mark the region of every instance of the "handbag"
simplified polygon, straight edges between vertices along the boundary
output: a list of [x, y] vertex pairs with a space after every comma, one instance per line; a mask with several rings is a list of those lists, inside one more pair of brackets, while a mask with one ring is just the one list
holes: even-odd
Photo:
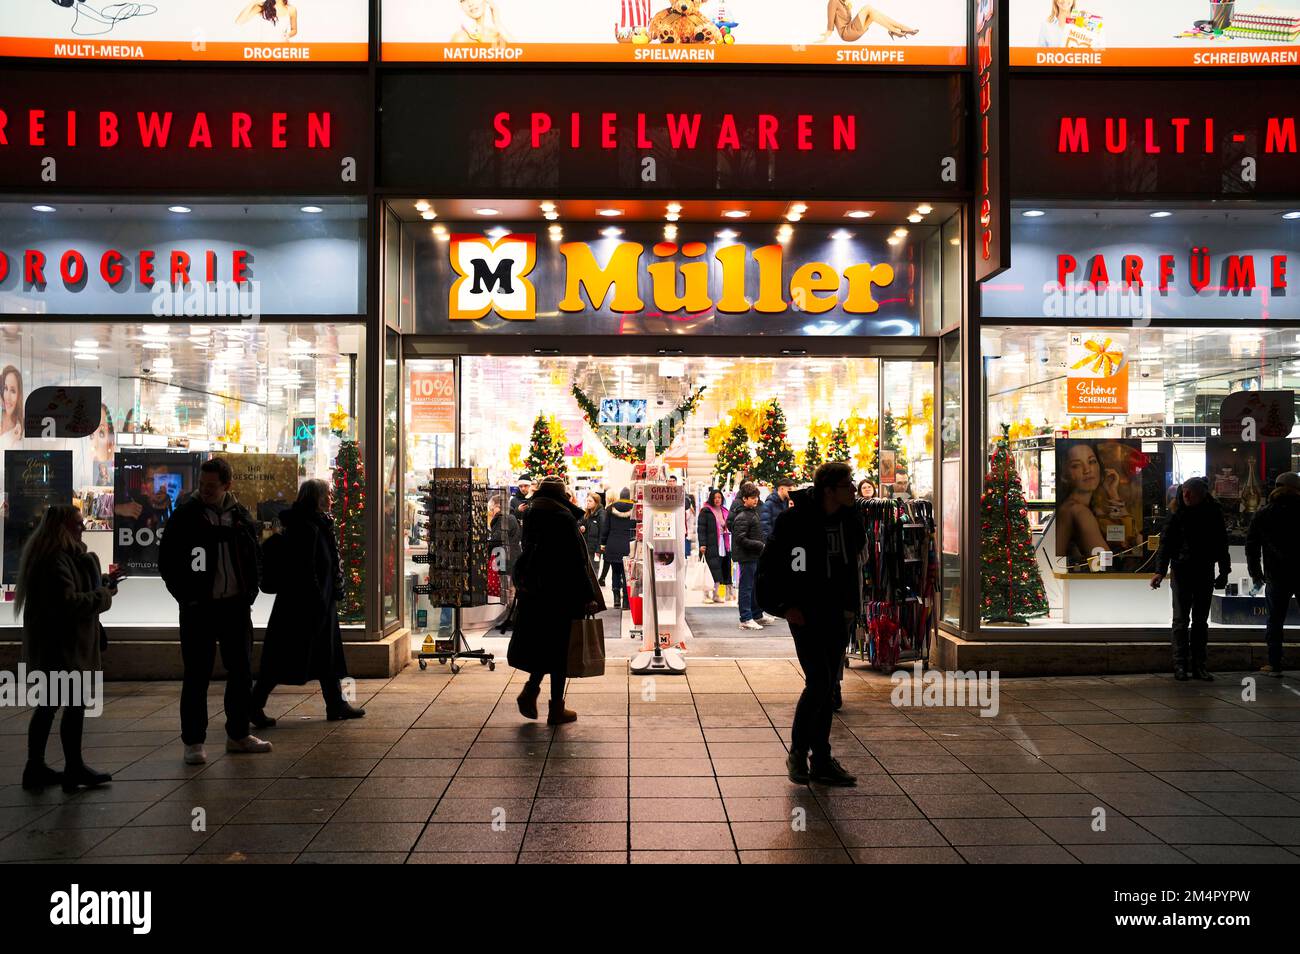
[[568, 678], [583, 678], [603, 675], [605, 671], [605, 646], [602, 620], [590, 616], [580, 619], [572, 620], [568, 650], [567, 673]]

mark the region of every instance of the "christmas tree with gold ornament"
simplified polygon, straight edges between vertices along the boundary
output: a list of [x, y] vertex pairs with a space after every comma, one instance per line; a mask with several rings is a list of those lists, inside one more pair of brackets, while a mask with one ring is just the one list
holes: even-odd
[[1049, 609], [1039, 570], [1021, 483], [1009, 450], [1009, 427], [1004, 425], [1002, 435], [996, 442], [981, 497], [981, 617], [985, 622], [1025, 625], [1029, 618], [1045, 616]]

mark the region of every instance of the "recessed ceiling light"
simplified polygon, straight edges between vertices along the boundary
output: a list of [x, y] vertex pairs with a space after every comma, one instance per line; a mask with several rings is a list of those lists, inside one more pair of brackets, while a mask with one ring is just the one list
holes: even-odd
[[481, 208], [476, 208], [473, 210], [475, 214], [482, 216], [495, 216], [500, 214], [498, 209], [487, 207], [483, 207]]
[[318, 206], [309, 205], [301, 207], [300, 211], [307, 214], [319, 214], [323, 212], [323, 208]]
[[680, 219], [680, 215], [675, 212], [668, 212], [665, 217], [668, 222], [675, 222]]
[[734, 240], [739, 234], [729, 229], [723, 229], [716, 233], [716, 238], [726, 241]]
[[678, 230], [677, 226], [670, 224], [664, 226], [663, 234], [665, 239], [670, 241], [675, 240], [678, 234]]
[[801, 215], [807, 211], [808, 206], [803, 203], [794, 203], [790, 206], [789, 211], [796, 214]]
[[675, 214], [681, 212], [682, 208], [681, 204], [676, 202], [672, 202], [667, 205], [667, 211]]
[[908, 234], [908, 230], [904, 227], [899, 227], [894, 230], [893, 235], [901, 239]]
[[88, 350], [92, 350], [98, 348], [98, 341], [95, 339], [76, 339], [74, 342], [74, 346], [79, 349]]
[[98, 360], [99, 355], [95, 353], [74, 353], [74, 360], [94, 361]]
[[623, 210], [615, 208], [604, 208], [600, 209], [597, 209], [597, 214], [603, 217], [617, 217], [623, 215]]
[[1149, 213], [1149, 217], [1154, 218], [1161, 218], [1170, 217], [1173, 213], [1169, 211], [1157, 211]]
[[540, 202], [540, 209], [545, 213], [552, 213], [556, 211], [556, 206], [554, 202], [548, 201]]
[[553, 210], [544, 212], [544, 218], [549, 221], [556, 221], [559, 217], [559, 213]]
[[796, 222], [800, 221], [802, 217], [802, 213], [792, 211], [787, 213], [787, 217], [788, 221], [792, 222]]
[[422, 213], [431, 210], [431, 203], [427, 200], [421, 199], [415, 203], [415, 210]]
[[1022, 211], [1022, 217], [1034, 218], [1041, 217], [1046, 214], [1044, 210], [1032, 209]]
[[189, 207], [178, 205], [168, 206], [168, 211], [178, 214], [188, 214], [193, 210]]
[[832, 233], [830, 237], [834, 240], [843, 241], [853, 238], [853, 233], [843, 229], [839, 229]]
[[432, 220], [436, 218], [436, 214], [433, 210], [429, 209], [421, 212], [421, 218], [427, 221]]
[[749, 210], [734, 209], [730, 209], [723, 212], [724, 217], [735, 219], [738, 219], [748, 217], [750, 214]]
[[43, 204], [40, 204], [32, 206], [32, 210], [40, 213], [52, 213], [56, 211], [55, 207]]
[[622, 235], [624, 233], [621, 229], [614, 227], [607, 227], [601, 231], [601, 235], [607, 238], [616, 238]]
[[911, 223], [915, 224], [921, 222], [923, 218], [919, 213], [914, 213], [907, 216], [907, 220]]
[[863, 219], [868, 218], [874, 215], [874, 210], [857, 209], [846, 211], [844, 216], [853, 219]]
[[1300, 210], [1295, 211], [1289, 211], [1282, 214], [1282, 218], [1290, 220], [1300, 219]]
[[933, 206], [927, 203], [923, 203], [917, 207], [917, 212], [923, 215], [927, 215], [933, 212]]
[[896, 246], [901, 243], [902, 239], [896, 235], [892, 235], [887, 238], [887, 244], [892, 246]]

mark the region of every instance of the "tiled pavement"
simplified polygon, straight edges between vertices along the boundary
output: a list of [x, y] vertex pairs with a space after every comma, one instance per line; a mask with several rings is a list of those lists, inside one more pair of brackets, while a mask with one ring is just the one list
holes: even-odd
[[[861, 778], [851, 791], [794, 787], [784, 776], [784, 754], [801, 678], [793, 660], [696, 660], [685, 677], [630, 678], [619, 661], [604, 678], [571, 682], [570, 703], [581, 719], [556, 731], [520, 718], [513, 701], [522, 677], [502, 664], [495, 673], [473, 665], [454, 678], [441, 666], [359, 684], [369, 715], [359, 722], [326, 723], [319, 693], [280, 690], [267, 709], [282, 722], [263, 734], [276, 745], [270, 756], [228, 756], [220, 751], [220, 683], [212, 688], [211, 764], [190, 768], [180, 762], [176, 683], [111, 684], [104, 715], [87, 723], [87, 761], [116, 775], [113, 785], [70, 797], [55, 789], [34, 797], [19, 789], [27, 715], [0, 708], [0, 861], [77, 860], [88, 862], [703, 862], [1300, 862], [1300, 683], [1259, 678], [1256, 701], [1243, 702], [1241, 676], [1222, 675], [1215, 684], [1176, 683], [1166, 676], [1002, 680], [999, 715], [983, 719], [975, 709], [893, 707], [885, 677], [855, 670], [845, 679], [845, 705], [835, 724], [836, 755]], [[206, 813], [205, 831], [192, 830], [196, 807]]]

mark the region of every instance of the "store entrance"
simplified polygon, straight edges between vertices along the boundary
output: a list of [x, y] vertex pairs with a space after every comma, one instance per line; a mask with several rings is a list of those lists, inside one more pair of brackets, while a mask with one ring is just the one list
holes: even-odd
[[[523, 475], [562, 474], [578, 506], [589, 510], [589, 550], [611, 609], [628, 529], [617, 503], [632, 486], [633, 469], [649, 444], [688, 493], [681, 524], [687, 548], [685, 618], [692, 636], [687, 649], [696, 656], [741, 657], [793, 656], [788, 627], [781, 620], [758, 631], [739, 629], [736, 563], [700, 560], [701, 532], [717, 534], [716, 520], [699, 519], [713, 489], [722, 490], [722, 505], [729, 510], [743, 477], [756, 482], [769, 516], [779, 510], [785, 495], [808, 484], [818, 464], [829, 459], [847, 460], [863, 495], [923, 500], [935, 497], [933, 359], [821, 355], [765, 355], [464, 355], [452, 358], [406, 358], [405, 540], [408, 620], [417, 644], [449, 627], [453, 616], [414, 591], [421, 567], [411, 559], [428, 545], [422, 537], [419, 490], [433, 467], [482, 467], [496, 504], [491, 510], [495, 536], [509, 543], [512, 505]], [[510, 597], [508, 579], [489, 578], [489, 607], [463, 612], [471, 638], [484, 637]], [[610, 656], [631, 655], [637, 643], [613, 637], [606, 642]], [[628, 629], [631, 615], [609, 613], [606, 633]], [[726, 530], [720, 540], [704, 540], [705, 552], [727, 550]]]

